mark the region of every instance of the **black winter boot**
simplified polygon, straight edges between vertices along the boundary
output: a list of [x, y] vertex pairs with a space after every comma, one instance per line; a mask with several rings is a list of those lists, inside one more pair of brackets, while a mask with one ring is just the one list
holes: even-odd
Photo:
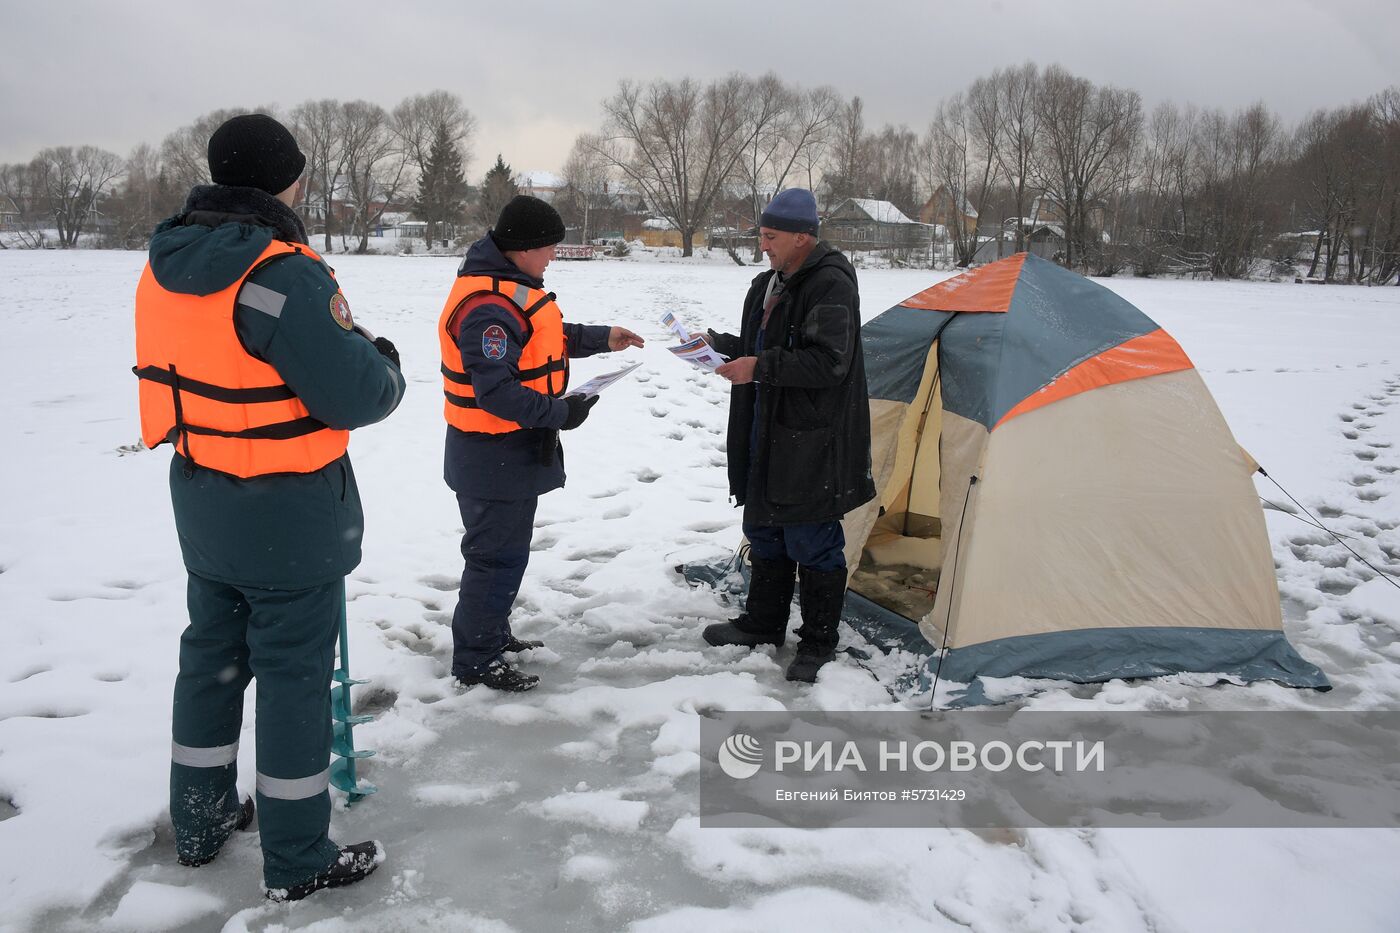
[[[252, 823], [255, 813], [254, 798], [250, 796], [245, 798], [237, 814], [231, 818], [231, 826], [225, 825], [231, 837], [232, 832], [246, 830]], [[219, 849], [212, 854], [197, 856], [176, 855], [180, 865], [187, 867], [200, 867], [213, 861], [217, 857]]]
[[706, 627], [702, 633], [705, 641], [712, 646], [737, 645], [752, 647], [763, 645], [781, 646], [784, 642], [795, 584], [796, 563], [786, 558], [768, 559], [753, 557], [751, 561], [751, 578], [744, 613], [730, 622], [714, 624]]
[[815, 571], [803, 566], [800, 571], [801, 590], [800, 595], [802, 623], [797, 633], [800, 639], [796, 657], [787, 670], [786, 680], [814, 683], [821, 667], [834, 658], [838, 640], [838, 626], [844, 602], [847, 578], [846, 567], [828, 571]]
[[281, 889], [268, 889], [266, 895], [268, 899], [279, 902], [300, 900], [321, 889], [339, 887], [355, 883], [369, 876], [385, 858], [384, 850], [376, 840], [341, 847], [337, 860], [324, 871], [304, 882]]

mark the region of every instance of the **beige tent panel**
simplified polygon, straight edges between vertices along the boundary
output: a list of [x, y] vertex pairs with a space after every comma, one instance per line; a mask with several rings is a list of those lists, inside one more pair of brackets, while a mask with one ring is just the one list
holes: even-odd
[[[941, 623], [948, 617], [948, 586], [961, 583], [951, 571], [955, 558], [960, 569], [963, 561], [956, 556], [960, 548], [965, 553], [972, 535], [976, 494], [969, 500], [969, 478], [979, 473], [989, 437], [988, 429], [981, 423], [945, 410], [942, 414], [942, 432], [940, 443], [942, 463], [940, 511], [943, 517], [944, 566], [934, 607], [919, 625], [924, 635], [934, 645], [942, 645]], [[964, 502], [968, 507], [964, 518]]]
[[872, 468], [877, 490], [876, 500], [845, 517], [847, 564], [852, 568], [851, 587], [857, 592], [910, 618], [921, 618], [930, 609], [942, 559], [939, 510], [940, 442], [942, 398], [937, 377], [937, 343], [927, 353], [920, 385], [909, 405], [878, 399], [871, 402], [872, 430]]
[[[1076, 395], [1008, 421], [990, 435], [968, 516], [973, 533], [963, 535], [955, 582], [944, 569], [945, 590], [923, 630], [936, 633], [952, 599], [952, 648], [1006, 637], [1096, 628], [1161, 626], [1281, 630], [1281, 612], [1264, 518], [1241, 452], [1197, 371], [1187, 370], [1112, 385]], [[951, 418], [945, 418], [945, 477], [966, 476], [971, 456], [963, 450], [955, 472], [950, 455]], [[944, 508], [947, 513], [956, 488], [945, 490]]]

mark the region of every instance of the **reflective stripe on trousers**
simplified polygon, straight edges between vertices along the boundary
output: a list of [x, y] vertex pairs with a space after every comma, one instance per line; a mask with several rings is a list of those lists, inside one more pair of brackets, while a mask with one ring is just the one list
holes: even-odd
[[315, 796], [328, 789], [330, 772], [328, 768], [318, 774], [302, 778], [288, 779], [270, 777], [260, 772], [256, 775], [256, 791], [267, 798], [292, 801], [306, 799]]
[[191, 747], [172, 741], [171, 761], [175, 764], [198, 768], [208, 768], [228, 766], [237, 760], [238, 743], [212, 747]]

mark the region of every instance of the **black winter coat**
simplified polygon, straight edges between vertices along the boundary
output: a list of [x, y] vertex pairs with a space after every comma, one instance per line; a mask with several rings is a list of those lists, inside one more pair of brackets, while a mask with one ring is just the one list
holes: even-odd
[[[836, 520], [876, 495], [871, 472], [869, 407], [860, 334], [859, 299], [855, 270], [842, 254], [820, 241], [800, 268], [787, 277], [786, 286], [769, 319], [755, 371], [758, 398], [757, 431], [754, 437], [756, 384], [736, 385], [732, 388], [727, 440], [730, 493], [744, 509], [745, 524], [771, 526]], [[740, 336], [711, 332], [714, 349], [730, 358], [754, 355], [764, 300], [773, 269], [756, 276], [745, 299]]]

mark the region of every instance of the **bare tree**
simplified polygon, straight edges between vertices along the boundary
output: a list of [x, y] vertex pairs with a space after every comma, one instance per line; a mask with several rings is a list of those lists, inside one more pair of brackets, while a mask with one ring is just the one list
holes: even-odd
[[1374, 193], [1370, 224], [1372, 254], [1369, 279], [1373, 284], [1384, 284], [1394, 278], [1400, 286], [1400, 85], [1394, 85], [1374, 97], [1369, 103], [1373, 111], [1378, 145], [1371, 150], [1374, 160]]
[[1038, 67], [1033, 63], [1028, 62], [1019, 67], [996, 71], [990, 79], [997, 95], [1001, 126], [995, 149], [998, 166], [1012, 193], [1016, 214], [1014, 251], [1019, 252], [1027, 249], [1024, 219], [1028, 213], [1033, 161], [1039, 131], [1038, 112], [1035, 105], [1039, 76]]
[[1100, 246], [1098, 225], [1091, 222], [1091, 211], [1101, 207], [1128, 183], [1131, 158], [1142, 121], [1140, 96], [1134, 91], [1107, 86], [1097, 87], [1055, 64], [1046, 70], [1038, 86], [1037, 115], [1043, 144], [1037, 149], [1035, 178], [1049, 200], [1058, 208], [1065, 224], [1066, 266], [1087, 266], [1091, 247], [1096, 254]]
[[793, 147], [793, 161], [789, 171], [794, 173], [794, 181], [811, 191], [817, 192], [817, 172], [829, 149], [842, 103], [833, 87], [823, 85], [799, 94], [793, 120], [794, 131], [791, 140]]
[[368, 252], [370, 232], [388, 208], [400, 195], [407, 185], [409, 157], [407, 149], [392, 125], [388, 112], [378, 105], [361, 100], [342, 103], [339, 114], [338, 131], [343, 149], [348, 192], [353, 208], [351, 231], [359, 237], [356, 253]]
[[866, 167], [867, 180], [865, 195], [890, 202], [907, 215], [916, 216], [920, 205], [918, 194], [918, 136], [903, 125], [897, 127], [888, 125], [867, 139], [866, 150], [868, 161]]
[[1189, 188], [1188, 184], [1196, 111], [1189, 107], [1184, 110], [1169, 102], [1163, 102], [1154, 110], [1146, 131], [1138, 165], [1134, 257], [1138, 275], [1151, 276], [1184, 262], [1183, 249], [1186, 230]]
[[863, 99], [856, 95], [838, 111], [833, 128], [824, 185], [828, 206], [849, 197], [865, 197], [870, 193], [868, 168], [870, 143], [865, 131]]
[[433, 145], [440, 128], [445, 128], [450, 139], [456, 145], [464, 170], [468, 169], [473, 153], [472, 145], [477, 125], [476, 117], [466, 108], [459, 96], [443, 89], [407, 98], [395, 107], [392, 114], [394, 127], [405, 148], [410, 168], [417, 175], [421, 175], [429, 161]]
[[[953, 245], [955, 264], [965, 267], [973, 261], [979, 246], [978, 228], [969, 194], [975, 192], [979, 202], [984, 203], [995, 179], [996, 165], [995, 93], [988, 84], [976, 85], [978, 100], [976, 105], [971, 104], [968, 97], [960, 93], [941, 102], [922, 143], [920, 164], [926, 185], [935, 196], [941, 188], [948, 198], [948, 236]], [[979, 115], [977, 107], [986, 108]]]
[[1259, 257], [1264, 234], [1264, 214], [1268, 207], [1265, 195], [1281, 151], [1282, 136], [1278, 119], [1260, 103], [1230, 116], [1219, 110], [1204, 113], [1197, 125], [1193, 174], [1196, 185], [1192, 245], [1201, 254], [1212, 277], [1242, 277], [1248, 275], [1255, 259]]
[[17, 222], [13, 230], [19, 245], [25, 248], [39, 248], [45, 245], [42, 189], [39, 184], [37, 174], [29, 163], [0, 165], [0, 205], [7, 200], [17, 215]]
[[125, 161], [125, 182], [108, 200], [108, 216], [114, 226], [111, 238], [113, 244], [129, 249], [143, 247], [148, 241], [158, 221], [179, 209], [183, 192], [174, 192], [168, 188], [158, 150], [148, 144], [142, 143], [133, 149]]
[[249, 112], [271, 114], [271, 108], [259, 107], [252, 111], [240, 108], [219, 109], [202, 115], [193, 122], [174, 131], [165, 137], [160, 147], [160, 159], [165, 169], [169, 185], [183, 195], [195, 186], [210, 184], [207, 150], [209, 139], [217, 128], [232, 117]]
[[[809, 190], [813, 189], [813, 173], [842, 103], [832, 89], [824, 86], [807, 91], [783, 85], [771, 72], [758, 80], [751, 104], [750, 119], [758, 124], [738, 165], [755, 227], [770, 196], [783, 188], [795, 174]], [[760, 257], [755, 243], [754, 260]]]
[[588, 244], [595, 232], [593, 224], [597, 214], [608, 206], [609, 200], [608, 190], [610, 178], [609, 162], [600, 155], [601, 142], [596, 135], [582, 134], [575, 140], [563, 169], [563, 175], [566, 185], [565, 201], [577, 212], [581, 225], [581, 241]]
[[[784, 156], [790, 150], [787, 139], [791, 132], [797, 95], [770, 71], [752, 83], [744, 119], [752, 125], [746, 127], [747, 142], [743, 155], [736, 164], [737, 180], [742, 182], [748, 209], [748, 218], [756, 228], [765, 203], [778, 188], [791, 167], [791, 159]], [[757, 260], [761, 256], [756, 242], [752, 259]]]
[[702, 87], [689, 77], [676, 82], [657, 80], [644, 86], [623, 80], [614, 96], [604, 102], [607, 126], [599, 152], [640, 190], [652, 208], [680, 230], [684, 256], [692, 256], [695, 234], [708, 224], [713, 207], [748, 144], [753, 125], [744, 120], [746, 81], [736, 74]]
[[31, 163], [31, 170], [46, 212], [56, 225], [60, 248], [71, 248], [77, 245], [80, 234], [97, 212], [98, 205], [123, 170], [122, 160], [116, 154], [91, 146], [55, 147], [42, 150]]
[[292, 111], [293, 127], [301, 148], [307, 159], [306, 171], [307, 183], [303, 188], [301, 209], [307, 221], [308, 233], [313, 231], [311, 204], [315, 203], [323, 226], [325, 252], [331, 251], [335, 200], [346, 186], [346, 146], [341, 131], [342, 105], [333, 98], [304, 102]]

